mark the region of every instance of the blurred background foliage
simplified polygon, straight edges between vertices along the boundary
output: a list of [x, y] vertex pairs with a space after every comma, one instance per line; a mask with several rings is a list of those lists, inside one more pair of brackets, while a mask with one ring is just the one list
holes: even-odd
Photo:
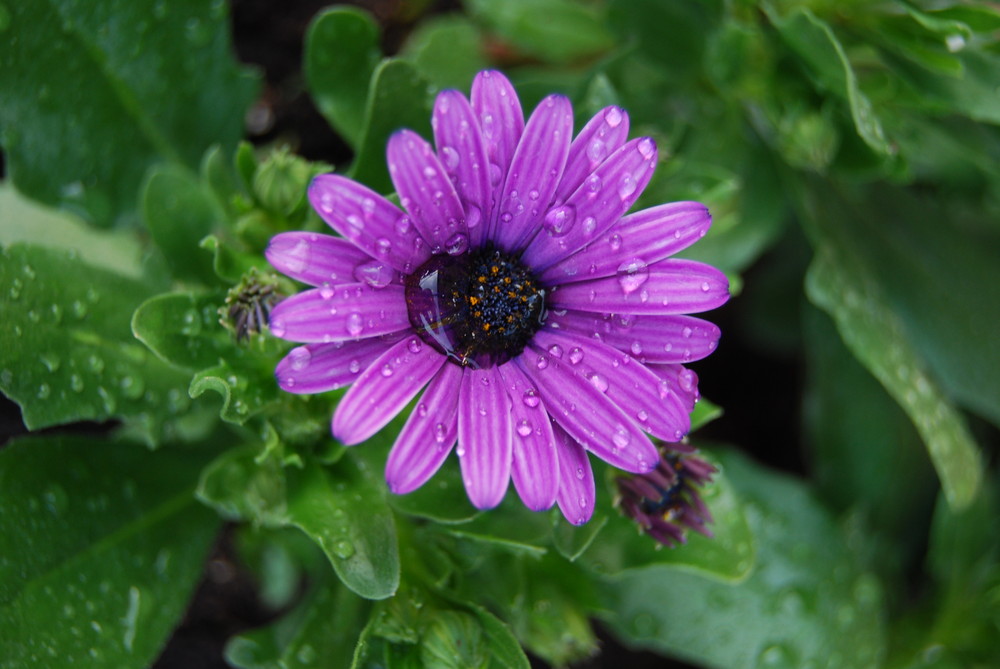
[[[0, 4], [0, 133], [6, 177], [0, 188], [0, 387], [13, 402], [4, 432], [21, 435], [0, 450], [0, 667], [42, 666], [60, 656], [84, 666], [388, 667], [647, 666], [768, 667], [987, 667], [1000, 665], [1000, 509], [996, 492], [1000, 386], [1000, 11], [996, 3], [950, 1], [710, 0], [383, 0], [332, 7], [305, 1], [286, 7], [261, 1], [50, 0]], [[323, 228], [303, 199], [310, 177], [335, 168], [387, 194], [391, 189], [383, 158], [387, 135], [403, 125], [429, 136], [430, 103], [441, 88], [467, 89], [476, 71], [499, 67], [513, 79], [526, 109], [553, 90], [572, 97], [579, 125], [607, 104], [628, 108], [635, 134], [653, 135], [664, 159], [638, 206], [692, 198], [710, 205], [714, 227], [688, 254], [728, 272], [736, 298], [712, 316], [725, 333], [718, 353], [695, 366], [705, 397], [692, 439], [723, 472], [704, 494], [716, 517], [714, 541], [696, 537], [676, 551], [657, 551], [613, 506], [610, 471], [592, 523], [578, 529], [510, 502], [484, 515], [467, 505], [455, 467], [406, 498], [387, 495], [380, 473], [399, 421], [362, 447], [346, 451], [329, 440], [328, 421], [337, 393], [307, 399], [278, 393], [271, 373], [287, 346], [258, 333], [239, 339], [219, 319], [234, 300], [265, 287], [288, 294], [297, 288], [271, 274], [261, 251], [276, 231]]]

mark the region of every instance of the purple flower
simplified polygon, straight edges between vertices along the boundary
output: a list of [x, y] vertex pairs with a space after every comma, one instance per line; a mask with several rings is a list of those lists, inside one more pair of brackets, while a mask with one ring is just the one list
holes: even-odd
[[712, 521], [711, 514], [700, 497], [698, 489], [711, 480], [712, 475], [717, 471], [715, 467], [697, 457], [665, 452], [656, 467], [650, 472], [634, 476], [621, 476], [616, 479], [619, 497], [617, 502], [625, 513], [639, 524], [643, 531], [661, 544], [670, 547], [686, 542], [686, 529], [691, 529], [709, 537], [713, 534], [704, 526]]
[[689, 415], [698, 396], [696, 375], [681, 365], [708, 355], [717, 346], [718, 327], [685, 314], [713, 309], [728, 300], [728, 282], [720, 271], [701, 263], [668, 257], [705, 235], [711, 219], [704, 205], [691, 202], [665, 204], [624, 216], [647, 185], [658, 158], [651, 138], [628, 139], [628, 115], [617, 106], [601, 110], [574, 138], [571, 102], [557, 94], [544, 99], [525, 123], [516, 91], [501, 73], [486, 70], [474, 79], [470, 101], [455, 90], [437, 96], [432, 120], [435, 148], [408, 129], [393, 134], [387, 146], [388, 168], [403, 208], [360, 184], [333, 173], [316, 177], [307, 193], [314, 209], [341, 237], [295, 232], [276, 235], [266, 252], [271, 264], [287, 275], [315, 287], [278, 303], [270, 315], [271, 334], [306, 345], [293, 349], [277, 366], [278, 385], [293, 393], [318, 393], [350, 385], [333, 416], [333, 435], [348, 446], [363, 442], [383, 427], [424, 389], [389, 455], [385, 477], [393, 493], [408, 493], [428, 481], [454, 447], [470, 501], [482, 510], [500, 504], [511, 478], [525, 506], [538, 511], [557, 503], [570, 523], [586, 523], [593, 511], [595, 486], [587, 451], [627, 472], [646, 472], [656, 467], [660, 456], [649, 435], [677, 443], [690, 429]]

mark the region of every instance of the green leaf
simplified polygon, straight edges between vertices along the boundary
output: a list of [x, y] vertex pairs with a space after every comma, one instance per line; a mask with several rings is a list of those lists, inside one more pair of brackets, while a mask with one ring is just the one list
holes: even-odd
[[472, 15], [483, 21], [505, 39], [529, 54], [551, 63], [566, 63], [598, 54], [612, 46], [613, 38], [605, 26], [599, 13], [585, 4], [566, 0], [466, 0], [465, 6]]
[[196, 493], [199, 500], [211, 507], [227, 519], [248, 521], [265, 526], [274, 527], [283, 525], [287, 517], [286, 488], [285, 474], [277, 458], [269, 457], [260, 460], [258, 446], [250, 445], [237, 448], [231, 448], [219, 456], [205, 468], [201, 475]]
[[[845, 343], [909, 415], [927, 447], [949, 501], [961, 508], [974, 498], [982, 475], [978, 450], [963, 419], [941, 387], [935, 375], [947, 380], [955, 373], [940, 363], [961, 364], [968, 377], [952, 381], [970, 403], [998, 416], [997, 391], [990, 386], [1000, 365], [1000, 349], [986, 341], [982, 347], [970, 347], [961, 343], [978, 340], [977, 333], [1000, 317], [1000, 288], [983, 278], [998, 273], [996, 253], [987, 247], [977, 249], [972, 240], [937, 229], [939, 218], [926, 202], [921, 206], [898, 193], [883, 191], [859, 208], [851, 205], [817, 183], [809, 190], [806, 215], [818, 226], [823, 244], [807, 276], [806, 288], [809, 299], [832, 315]], [[939, 362], [930, 369], [929, 361]]]
[[471, 22], [463, 16], [450, 15], [431, 19], [421, 22], [409, 37], [403, 49], [403, 55], [414, 63], [418, 70], [423, 74], [437, 87], [467, 90], [476, 73], [491, 66], [484, 55], [484, 49], [479, 32]]
[[308, 463], [303, 470], [286, 469], [288, 480], [288, 524], [299, 527], [317, 542], [327, 555], [336, 572], [346, 586], [359, 595], [369, 599], [381, 599], [394, 595], [399, 584], [400, 570], [398, 546], [392, 513], [386, 503], [384, 487], [366, 466], [363, 470], [349, 457], [344, 457], [333, 467], [327, 468]]
[[369, 82], [381, 56], [378, 27], [369, 13], [355, 8], [339, 7], [321, 12], [313, 21], [306, 34], [304, 64], [305, 75], [312, 96], [319, 110], [351, 147], [358, 149], [366, 123], [366, 100], [369, 88]]
[[290, 669], [307, 665], [323, 667], [348, 667], [368, 617], [370, 603], [335, 582], [324, 573], [312, 574], [316, 580], [306, 597], [289, 613], [271, 625], [236, 636], [227, 643], [224, 656], [230, 664], [241, 669]]
[[7, 182], [0, 182], [0, 244], [9, 245], [22, 242], [75, 253], [84, 263], [116, 273], [133, 280], [149, 280], [159, 285], [166, 285], [168, 279], [163, 267], [145, 257], [146, 253], [137, 236], [129, 231], [98, 231], [85, 225], [77, 217], [36, 203], [23, 196]]
[[382, 193], [387, 193], [393, 190], [385, 159], [386, 145], [391, 134], [403, 128], [409, 128], [426, 138], [430, 137], [430, 119], [434, 89], [409, 61], [390, 59], [380, 63], [374, 71], [365, 110], [366, 123], [350, 173], [351, 177]]
[[771, 20], [787, 44], [805, 63], [822, 88], [847, 101], [855, 129], [863, 141], [876, 153], [886, 156], [892, 155], [894, 151], [885, 134], [871, 102], [861, 90], [852, 66], [842, 46], [830, 26], [807, 9], [797, 9], [785, 17], [771, 16]]
[[[394, 509], [408, 515], [446, 524], [458, 524], [467, 522], [477, 517], [480, 513], [469, 501], [458, 469], [453, 460], [445, 463], [432, 479], [415, 491], [404, 495], [391, 495], [388, 500]], [[384, 457], [376, 464], [374, 460], [369, 459], [373, 466], [384, 468]], [[370, 452], [376, 449], [365, 449]]]
[[143, 176], [151, 165], [164, 161], [196, 168], [205, 149], [217, 142], [230, 151], [242, 133], [244, 111], [256, 93], [257, 83], [232, 59], [225, 3], [196, 2], [168, 3], [157, 0], [99, 0], [83, 3], [60, 0], [11, 3], [0, 49], [0, 125], [4, 130], [2, 140], [12, 181], [22, 192], [40, 201], [68, 209], [101, 226], [135, 221], [136, 197]]
[[128, 322], [136, 306], [155, 290], [154, 284], [86, 264], [74, 254], [16, 243], [0, 251], [0, 283], [7, 292], [0, 306], [0, 388], [21, 406], [24, 421], [30, 430], [80, 420], [106, 420], [118, 417], [141, 429], [149, 443], [158, 443], [191, 405], [184, 388], [188, 377], [151, 356], [133, 337]]
[[881, 589], [877, 580], [859, 566], [836, 526], [800, 483], [758, 467], [732, 452], [719, 457], [728, 476], [744, 504], [751, 531], [758, 540], [758, 565], [749, 578], [735, 586], [663, 565], [628, 572], [612, 580], [606, 593], [609, 625], [630, 644], [656, 649], [711, 667], [800, 667], [804, 666], [877, 667], [885, 647]]
[[825, 249], [817, 256], [807, 276], [807, 292], [811, 300], [833, 316], [844, 341], [854, 354], [882, 384], [907, 413], [922, 436], [950, 503], [961, 509], [975, 497], [980, 482], [982, 469], [977, 448], [961, 416], [934, 382], [890, 305], [885, 300], [872, 278], [835, 251]]
[[252, 417], [276, 404], [282, 399], [268, 359], [256, 358], [249, 355], [232, 356], [215, 366], [197, 372], [192, 379], [188, 392], [193, 399], [199, 397], [207, 391], [214, 391], [222, 396], [223, 404], [220, 415], [224, 421], [237, 424], [243, 424]]
[[220, 325], [218, 310], [224, 303], [224, 296], [218, 293], [210, 294], [181, 293], [162, 293], [147, 300], [140, 305], [133, 315], [131, 327], [135, 336], [166, 362], [193, 371], [217, 365], [222, 355], [239, 353], [229, 332]]
[[[709, 527], [714, 536], [709, 538], [694, 532], [688, 532], [688, 543], [674, 549], [664, 550], [658, 542], [641, 532], [636, 522], [617, 511], [607, 514], [607, 521], [598, 538], [579, 559], [582, 564], [599, 573], [611, 575], [653, 564], [661, 564], [696, 572], [718, 580], [737, 582], [746, 578], [753, 568], [755, 560], [755, 539], [743, 509], [743, 502], [736, 493], [727, 473], [714, 458], [703, 454], [698, 455], [722, 470], [713, 476], [713, 482], [701, 489], [701, 496], [715, 520]], [[612, 502], [602, 489], [597, 508], [611, 508]]]
[[195, 174], [184, 168], [174, 165], [164, 165], [153, 168], [143, 185], [140, 196], [142, 219], [176, 279], [211, 284], [218, 283], [213, 269], [211, 255], [200, 247], [200, 242], [218, 227], [224, 216], [216, 201]]
[[140, 445], [64, 437], [20, 439], [0, 452], [0, 587], [0, 664], [6, 667], [57, 666], [72, 657], [76, 665], [88, 667], [147, 667], [152, 663], [185, 610], [219, 525], [216, 516], [193, 500], [193, 485], [205, 454], [164, 449], [152, 454]]

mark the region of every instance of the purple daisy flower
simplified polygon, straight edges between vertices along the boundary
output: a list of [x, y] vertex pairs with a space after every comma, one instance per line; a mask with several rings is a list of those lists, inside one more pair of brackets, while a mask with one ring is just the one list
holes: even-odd
[[408, 493], [426, 482], [455, 448], [469, 500], [481, 510], [499, 505], [511, 479], [525, 506], [538, 511], [557, 503], [570, 523], [586, 523], [593, 511], [595, 486], [588, 452], [625, 471], [642, 474], [655, 468], [661, 458], [650, 437], [678, 443], [690, 428], [689, 414], [697, 398], [697, 377], [682, 364], [708, 355], [717, 346], [718, 327], [687, 315], [712, 309], [728, 300], [728, 282], [722, 273], [706, 264], [668, 257], [702, 237], [712, 221], [704, 205], [688, 202], [668, 204], [625, 215], [649, 181], [657, 161], [656, 144], [648, 137], [628, 140], [628, 115], [618, 107], [604, 108], [574, 137], [570, 100], [557, 94], [544, 98], [525, 123], [516, 91], [501, 73], [486, 70], [475, 77], [470, 100], [452, 89], [438, 94], [432, 120], [435, 148], [410, 130], [398, 131], [387, 143], [388, 168], [403, 208], [357, 182], [332, 173], [315, 178], [307, 193], [314, 209], [341, 237], [295, 232], [275, 236], [265, 254], [274, 268], [313, 287], [274, 306], [269, 325], [274, 336], [301, 343], [277, 365], [278, 385], [292, 393], [317, 393], [351, 385], [333, 415], [332, 434], [348, 446], [372, 437], [423, 391], [389, 455], [385, 477], [393, 493]]

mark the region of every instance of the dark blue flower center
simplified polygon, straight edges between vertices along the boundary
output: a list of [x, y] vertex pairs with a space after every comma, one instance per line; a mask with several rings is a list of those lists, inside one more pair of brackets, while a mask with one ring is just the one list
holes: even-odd
[[405, 279], [405, 293], [410, 323], [424, 340], [462, 366], [481, 367], [500, 364], [521, 353], [532, 337], [544, 323], [546, 315], [545, 292], [533, 275], [519, 260], [492, 246], [488, 245], [458, 256], [435, 255]]

